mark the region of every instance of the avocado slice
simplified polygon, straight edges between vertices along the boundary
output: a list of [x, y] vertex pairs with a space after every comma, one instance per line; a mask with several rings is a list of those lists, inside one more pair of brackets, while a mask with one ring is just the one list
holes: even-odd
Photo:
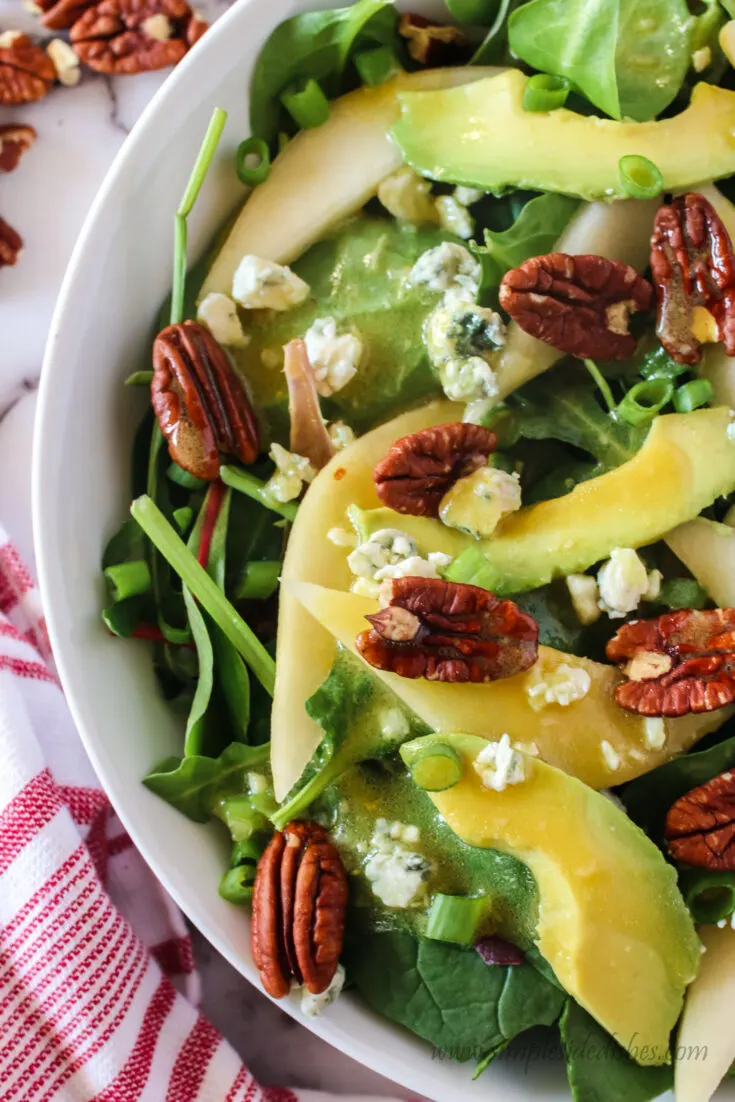
[[695, 517], [717, 498], [735, 489], [735, 440], [728, 433], [732, 415], [725, 407], [657, 417], [641, 449], [630, 460], [611, 471], [577, 485], [569, 494], [523, 508], [500, 522], [492, 539], [476, 540], [431, 518], [398, 516], [388, 509], [360, 515], [361, 538], [381, 527], [401, 527], [413, 537], [422, 553], [439, 550], [456, 556], [465, 549], [444, 574], [448, 579], [482, 586], [503, 597], [545, 585], [554, 578], [580, 572], [608, 556], [614, 547], [638, 547], [655, 542], [679, 525]]
[[462, 760], [462, 780], [447, 790], [427, 793], [443, 819], [466, 844], [508, 852], [527, 865], [536, 880], [539, 893], [539, 918], [535, 944], [567, 992], [641, 1064], [658, 1065], [669, 1062], [669, 1036], [681, 1012], [685, 989], [698, 972], [701, 949], [694, 925], [677, 887], [676, 873], [653, 843], [613, 802], [556, 768], [524, 755], [526, 779], [499, 792], [485, 787], [473, 764], [486, 742], [474, 735], [441, 733], [405, 743], [400, 752], [405, 762], [438, 739], [454, 748]]
[[[489, 683], [450, 683], [407, 678], [370, 668], [387, 687], [433, 731], [460, 729], [487, 739], [498, 739], [506, 732], [513, 742], [535, 748], [542, 759], [597, 788], [619, 785], [645, 773], [689, 748], [707, 733], [718, 728], [734, 710], [730, 709], [664, 720], [660, 737], [652, 739], [645, 719], [621, 710], [614, 700], [614, 690], [622, 677], [616, 668], [540, 645], [536, 664], [526, 673]], [[325, 633], [356, 655], [355, 638], [368, 626], [364, 616], [379, 609], [376, 600], [304, 582], [283, 581], [282, 596], [287, 595], [289, 615], [293, 615], [293, 604], [299, 609], [301, 635], [291, 644], [284, 638], [284, 651], [294, 652], [294, 659], [285, 672], [291, 675], [291, 692], [283, 702], [283, 722], [289, 720], [291, 735], [299, 729], [299, 716], [305, 714], [302, 700], [293, 691], [301, 686], [296, 678], [311, 666], [314, 641]], [[591, 682], [586, 695], [568, 705], [552, 704], [536, 710], [526, 690], [554, 675], [563, 666], [585, 670]], [[309, 639], [309, 662], [304, 661], [303, 639]]]
[[700, 181], [720, 178], [735, 173], [735, 92], [703, 83], [695, 85], [689, 107], [676, 117], [646, 123], [624, 122], [579, 115], [565, 108], [547, 112], [524, 112], [523, 99], [527, 78], [515, 68], [464, 87], [436, 91], [400, 92], [401, 117], [391, 131], [407, 162], [420, 173], [439, 181], [474, 186], [496, 192], [508, 186], [564, 193], [586, 199], [625, 198], [617, 167], [623, 155], [640, 154], [655, 162], [663, 175], [664, 191], [686, 189]]

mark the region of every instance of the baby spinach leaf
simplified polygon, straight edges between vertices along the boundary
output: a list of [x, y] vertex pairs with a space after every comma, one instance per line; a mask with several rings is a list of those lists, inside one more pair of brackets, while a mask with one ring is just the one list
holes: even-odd
[[494, 19], [472, 58], [470, 64], [479, 66], [500, 64], [511, 60], [508, 50], [508, 21], [514, 10], [525, 0], [500, 0]]
[[642, 1067], [588, 1014], [573, 1001], [569, 999], [560, 1020], [561, 1037], [566, 1060], [567, 1072], [574, 1102], [647, 1102], [660, 1096], [672, 1086], [673, 1070], [671, 1066]]
[[392, 1020], [406, 1027], [443, 1052], [460, 1061], [480, 1059], [504, 1046], [512, 1037], [535, 1025], [549, 1025], [557, 1021], [567, 996], [528, 964], [507, 967], [486, 965], [475, 951], [412, 937], [404, 932], [365, 934], [347, 947], [346, 963], [348, 976], [371, 1007]]
[[358, 0], [356, 4], [332, 10], [303, 12], [280, 23], [271, 34], [258, 55], [250, 89], [250, 121], [252, 134], [271, 144], [284, 126], [284, 113], [279, 97], [286, 87], [300, 78], [312, 78], [318, 82], [329, 99], [344, 91], [343, 79], [347, 62], [356, 49], [365, 45], [390, 45], [396, 41], [397, 12], [389, 0]]
[[501, 232], [484, 229], [485, 247], [476, 247], [473, 251], [483, 268], [483, 288], [498, 286], [506, 272], [518, 266], [531, 257], [550, 252], [578, 206], [578, 200], [550, 193], [538, 196], [525, 204], [511, 227]]
[[685, 79], [690, 61], [693, 23], [685, 0], [532, 0], [512, 14], [509, 23], [509, 42], [514, 53], [528, 64], [542, 72], [565, 77], [594, 105], [615, 119], [631, 118], [639, 122], [653, 119], [673, 101]]
[[233, 743], [225, 749], [218, 758], [195, 755], [181, 759], [174, 757], [168, 758], [145, 777], [143, 783], [152, 791], [194, 821], [205, 822], [210, 818], [216, 801], [223, 796], [245, 791], [245, 774], [266, 764], [269, 757], [269, 744], [250, 748], [240, 743]]

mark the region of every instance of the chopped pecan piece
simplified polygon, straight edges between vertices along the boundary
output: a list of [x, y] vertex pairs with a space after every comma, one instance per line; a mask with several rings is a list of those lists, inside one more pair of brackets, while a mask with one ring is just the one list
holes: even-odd
[[266, 991], [276, 999], [289, 993], [292, 978], [314, 994], [320, 994], [328, 987], [336, 971], [342, 947], [348, 892], [347, 877], [339, 853], [322, 827], [312, 822], [295, 821], [274, 835], [259, 862], [254, 886], [251, 937], [253, 958]]
[[651, 270], [656, 289], [658, 306], [657, 333], [662, 344], [675, 361], [695, 365], [701, 357], [701, 343], [693, 333], [694, 307], [704, 307], [714, 317], [718, 339], [723, 342], [728, 356], [735, 356], [735, 260], [732, 243], [725, 226], [708, 200], [699, 193], [689, 193], [660, 208], [656, 216], [651, 242]]
[[671, 855], [677, 860], [690, 865], [716, 870], [731, 870], [735, 868], [735, 774], [727, 772], [693, 789], [676, 801], [667, 814], [664, 832]]
[[594, 255], [570, 256], [559, 252], [530, 259], [504, 276], [499, 293], [500, 305], [524, 331], [562, 351], [579, 357], [611, 360], [628, 358], [635, 351], [635, 338], [628, 331], [629, 314], [651, 308], [654, 289], [629, 265]]
[[159, 69], [178, 63], [207, 26], [192, 13], [187, 0], [102, 0], [84, 12], [71, 28], [70, 38], [80, 60], [94, 70], [108, 74], [129, 74]]
[[469, 47], [469, 39], [459, 27], [433, 23], [421, 15], [414, 13], [403, 13], [399, 22], [398, 32], [407, 42], [408, 52], [411, 58], [423, 65], [430, 67], [457, 65], [468, 59]]
[[154, 341], [153, 356], [152, 404], [163, 433], [167, 440], [172, 459], [196, 477], [208, 480], [217, 479], [220, 469], [220, 452], [235, 456], [246, 464], [252, 463], [258, 454], [259, 444], [257, 422], [242, 382], [232, 367], [227, 356], [206, 328], [192, 320], [164, 328]]
[[385, 505], [400, 513], [422, 516], [438, 516], [442, 498], [456, 481], [485, 465], [489, 456], [496, 448], [496, 435], [488, 429], [469, 423], [453, 422], [424, 429], [395, 442], [388, 453], [374, 468], [373, 476], [378, 496]]
[[373, 627], [357, 636], [356, 645], [360, 654], [372, 667], [397, 673], [402, 677], [454, 682], [485, 682], [512, 676], [530, 667], [536, 661], [538, 648], [538, 627], [535, 621], [509, 600], [500, 600], [493, 594], [478, 587], [435, 579], [406, 577], [393, 580], [390, 603], [378, 612], [366, 617]]
[[37, 0], [38, 6], [42, 10], [41, 21], [49, 30], [55, 31], [68, 30], [86, 10], [93, 6], [96, 0]]
[[16, 105], [40, 100], [49, 92], [56, 78], [54, 66], [43, 50], [26, 35], [15, 31], [8, 31], [0, 35], [0, 105]]
[[14, 265], [19, 257], [23, 247], [23, 242], [20, 236], [5, 220], [0, 217], [0, 267]]
[[649, 620], [639, 620], [623, 625], [607, 645], [606, 655], [611, 661], [622, 665], [628, 679], [615, 689], [617, 703], [625, 709], [649, 717], [661, 716], [672, 717], [715, 710], [735, 701], [735, 609], [695, 610], [683, 609]]
[[36, 140], [37, 135], [35, 129], [31, 125], [11, 124], [0, 125], [0, 171], [9, 172], [14, 171], [17, 167], [22, 156]]

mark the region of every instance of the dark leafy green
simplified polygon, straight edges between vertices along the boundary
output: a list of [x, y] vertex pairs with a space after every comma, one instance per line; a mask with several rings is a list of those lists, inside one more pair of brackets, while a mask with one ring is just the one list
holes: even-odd
[[508, 48], [508, 20], [513, 13], [525, 0], [500, 0], [494, 19], [481, 43], [477, 48], [471, 60], [472, 65], [496, 65], [512, 61]]
[[[672, 1065], [643, 1067], [577, 1004], [569, 999], [560, 1020], [561, 1037], [566, 1060], [568, 1078], [574, 1102], [647, 1102], [658, 1097], [672, 1087], [673, 1079]], [[635, 1048], [635, 1037], [630, 1040], [630, 1054]]]
[[529, 964], [506, 967], [486, 965], [476, 952], [393, 932], [365, 935], [348, 946], [346, 960], [348, 976], [371, 1007], [417, 1034], [441, 1051], [460, 1061], [484, 1059], [489, 1053], [497, 1053], [511, 1039], [534, 1025], [551, 1025], [559, 1016], [567, 996]]
[[512, 14], [509, 23], [509, 42], [514, 54], [539, 71], [567, 78], [592, 104], [615, 119], [631, 118], [637, 121], [650, 120], [662, 112], [674, 99], [686, 78], [691, 58], [693, 22], [685, 0], [532, 0]]
[[483, 269], [482, 288], [498, 287], [507, 271], [518, 266], [531, 257], [550, 252], [578, 206], [578, 200], [550, 193], [537, 196], [525, 204], [511, 227], [501, 232], [485, 229], [484, 234], [485, 245], [473, 249], [474, 254], [481, 263]]
[[269, 745], [251, 747], [238, 743], [231, 743], [218, 758], [195, 755], [181, 759], [174, 757], [168, 758], [144, 778], [144, 783], [149, 789], [168, 802], [189, 818], [199, 822], [206, 822], [212, 814], [216, 801], [224, 796], [245, 791], [245, 773], [266, 764], [269, 756]]

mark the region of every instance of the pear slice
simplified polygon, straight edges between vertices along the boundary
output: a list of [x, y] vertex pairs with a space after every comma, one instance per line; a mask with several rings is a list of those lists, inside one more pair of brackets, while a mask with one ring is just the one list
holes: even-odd
[[212, 292], [231, 294], [233, 274], [244, 255], [250, 254], [287, 265], [343, 220], [356, 212], [376, 193], [380, 183], [404, 164], [400, 148], [389, 137], [389, 131], [399, 114], [397, 94], [402, 90], [433, 90], [469, 83], [500, 71], [489, 67], [467, 67], [430, 70], [400, 75], [375, 88], [361, 88], [332, 102], [329, 120], [318, 128], [300, 132], [274, 161], [268, 179], [252, 192], [215, 260], [200, 291], [200, 300]]
[[[534, 750], [541, 759], [597, 789], [625, 783], [689, 748], [707, 732], [717, 728], [733, 709], [663, 721], [663, 738], [651, 738], [650, 721], [621, 710], [614, 700], [614, 689], [621, 679], [616, 668], [541, 646], [537, 663], [529, 671], [497, 681], [485, 683], [452, 683], [403, 678], [390, 672], [372, 671], [417, 715], [434, 731], [460, 731], [494, 740], [507, 733], [513, 742]], [[304, 582], [290, 581], [282, 585], [290, 600], [297, 599], [318, 624], [355, 655], [355, 637], [368, 626], [365, 616], [378, 610], [377, 601]], [[545, 680], [563, 665], [585, 670], [591, 680], [587, 695], [567, 706], [552, 704], [536, 710], [527, 692], [542, 676]], [[290, 701], [295, 714], [297, 702], [294, 694]]]
[[735, 608], [735, 527], [698, 517], [670, 531], [665, 542], [691, 572], [720, 608]]
[[735, 932], [728, 926], [721, 928], [708, 925], [698, 927], [698, 932], [705, 949], [697, 976], [688, 989], [676, 1045], [675, 1082], [675, 1102], [709, 1102], [735, 1058]]

